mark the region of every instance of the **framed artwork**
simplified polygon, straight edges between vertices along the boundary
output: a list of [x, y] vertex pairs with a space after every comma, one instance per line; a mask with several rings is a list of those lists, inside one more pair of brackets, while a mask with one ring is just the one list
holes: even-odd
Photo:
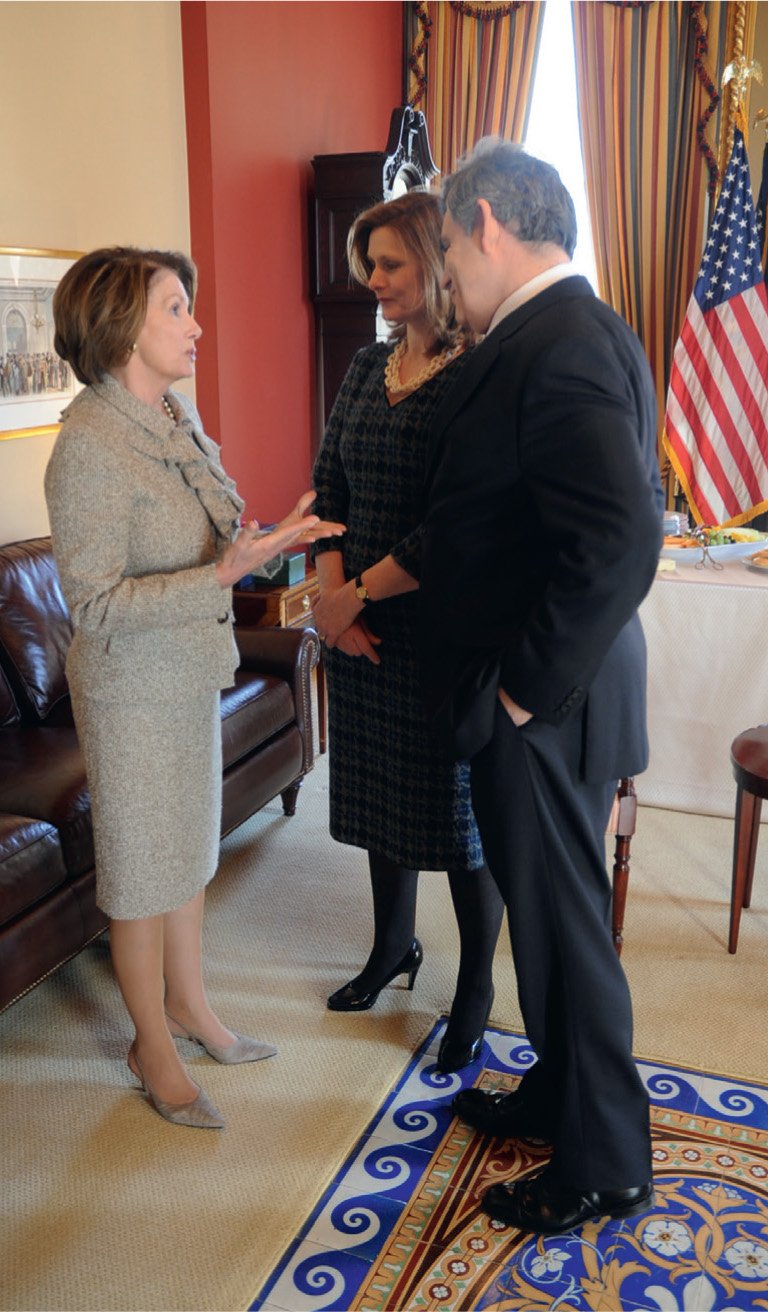
[[54, 291], [63, 274], [80, 256], [79, 252], [0, 247], [0, 440], [51, 433], [58, 429], [60, 413], [80, 388], [69, 366], [56, 355], [53, 347], [54, 329], [52, 305]]

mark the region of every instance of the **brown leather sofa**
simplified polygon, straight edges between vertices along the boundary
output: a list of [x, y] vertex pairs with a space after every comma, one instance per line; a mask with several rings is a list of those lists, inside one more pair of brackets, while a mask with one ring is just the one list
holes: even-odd
[[[73, 632], [61, 592], [49, 537], [0, 547], [0, 1012], [72, 957], [107, 927], [107, 920], [95, 904], [94, 860], [89, 801], [84, 765], [73, 723], [65, 675], [65, 657]], [[302, 778], [313, 765], [311, 677], [320, 649], [314, 629], [236, 628], [241, 661], [233, 687], [222, 692], [223, 787], [222, 836], [279, 794], [286, 815], [293, 815]]]

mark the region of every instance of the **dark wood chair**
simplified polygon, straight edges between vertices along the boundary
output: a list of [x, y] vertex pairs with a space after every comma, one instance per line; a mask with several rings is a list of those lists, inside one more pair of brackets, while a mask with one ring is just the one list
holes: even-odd
[[734, 837], [730, 925], [728, 951], [732, 954], [736, 953], [742, 908], [750, 907], [763, 798], [768, 797], [768, 725], [761, 725], [741, 733], [731, 744], [731, 762], [737, 786]]
[[612, 935], [616, 952], [620, 957], [623, 944], [623, 926], [628, 886], [630, 845], [636, 828], [637, 798], [633, 777], [620, 779], [607, 830], [608, 834], [615, 835], [614, 859], [613, 870]]

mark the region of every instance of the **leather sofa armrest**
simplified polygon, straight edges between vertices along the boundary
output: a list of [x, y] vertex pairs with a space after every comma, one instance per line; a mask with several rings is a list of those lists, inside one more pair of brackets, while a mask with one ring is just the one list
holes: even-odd
[[234, 631], [243, 667], [257, 669], [263, 673], [278, 676], [293, 684], [297, 678], [303, 678], [305, 666], [310, 673], [318, 663], [320, 649], [318, 636], [313, 628], [285, 628], [262, 626], [254, 627], [237, 625]]
[[243, 669], [252, 669], [284, 679], [291, 687], [295, 703], [297, 724], [304, 746], [304, 772], [312, 768], [314, 760], [311, 695], [311, 673], [318, 663], [320, 654], [320, 641], [314, 628], [293, 628], [236, 626], [234, 630]]

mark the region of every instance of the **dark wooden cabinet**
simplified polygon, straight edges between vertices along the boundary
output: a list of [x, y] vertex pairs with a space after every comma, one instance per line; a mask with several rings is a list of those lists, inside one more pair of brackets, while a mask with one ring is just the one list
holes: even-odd
[[343, 378], [356, 351], [376, 339], [376, 303], [372, 293], [351, 279], [346, 256], [347, 235], [355, 217], [370, 206], [411, 188], [426, 186], [437, 171], [431, 156], [424, 115], [408, 106], [393, 110], [386, 150], [380, 151], [316, 156], [312, 161], [315, 185], [312, 224], [311, 294], [316, 315], [317, 370], [317, 435], [320, 439]]
[[318, 405], [318, 430], [322, 433], [337, 393], [352, 358], [359, 348], [375, 340], [376, 301], [372, 293], [352, 280], [346, 257], [347, 234], [357, 214], [383, 199], [383, 170], [386, 157], [383, 151], [356, 154], [316, 156], [312, 162], [315, 176], [313, 278], [312, 296], [316, 319]]

